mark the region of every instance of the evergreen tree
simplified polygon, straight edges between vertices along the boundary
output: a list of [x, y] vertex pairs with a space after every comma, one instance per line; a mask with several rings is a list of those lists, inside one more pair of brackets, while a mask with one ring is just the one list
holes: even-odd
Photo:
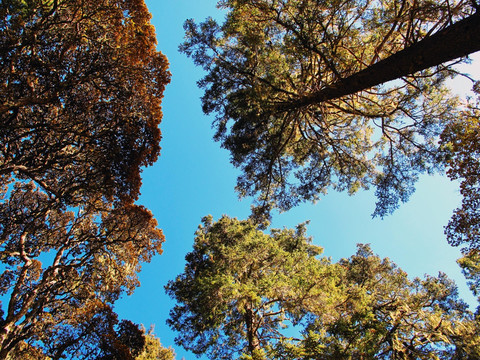
[[180, 48], [208, 73], [198, 84], [206, 90], [202, 99], [204, 113], [217, 113], [215, 139], [231, 152], [233, 164], [243, 170], [236, 187], [241, 196], [257, 196], [255, 216], [266, 215], [273, 206], [285, 211], [303, 201], [314, 201], [329, 189], [346, 190], [351, 194], [362, 188], [375, 187], [378, 200], [374, 215], [384, 216], [398, 207], [400, 201], [406, 201], [414, 189], [414, 184], [420, 173], [435, 171], [443, 158], [438, 148], [438, 137], [446, 123], [456, 117], [457, 100], [442, 86], [445, 78], [456, 74], [451, 62], [480, 49], [480, 19], [477, 1], [415, 1], [405, 0], [381, 1], [292, 0], [223, 0], [218, 4], [228, 12], [224, 24], [219, 25], [211, 18], [197, 26], [191, 19], [185, 23], [186, 41]]
[[185, 272], [167, 284], [167, 293], [177, 301], [168, 321], [169, 325], [178, 332], [176, 343], [198, 355], [206, 354], [212, 359], [227, 359], [238, 358], [246, 360], [283, 359], [476, 359], [480, 354], [480, 339], [477, 322], [465, 303], [459, 299], [456, 285], [443, 274], [410, 280], [405, 273], [389, 260], [376, 257], [367, 245], [359, 245], [356, 255], [332, 264], [329, 259], [319, 257], [322, 248], [313, 245], [305, 235], [305, 225], [298, 226], [296, 230], [272, 230], [269, 235], [257, 229], [251, 221], [242, 221], [224, 216], [216, 222], [207, 216], [197, 231], [193, 251], [187, 255]]

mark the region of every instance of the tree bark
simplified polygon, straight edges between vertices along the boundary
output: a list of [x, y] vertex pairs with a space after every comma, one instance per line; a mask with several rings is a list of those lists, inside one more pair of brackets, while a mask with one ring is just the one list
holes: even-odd
[[427, 37], [416, 43], [354, 74], [339, 80], [333, 84], [291, 102], [284, 103], [279, 106], [280, 110], [291, 110], [318, 103], [339, 98], [348, 95], [394, 80], [437, 65], [463, 57], [480, 50], [480, 10], [476, 13]]
[[253, 310], [249, 305], [246, 310], [245, 317], [247, 332], [248, 346], [248, 350], [250, 354], [250, 355], [254, 355], [254, 351], [260, 349], [259, 342], [256, 332], [255, 325], [255, 316]]

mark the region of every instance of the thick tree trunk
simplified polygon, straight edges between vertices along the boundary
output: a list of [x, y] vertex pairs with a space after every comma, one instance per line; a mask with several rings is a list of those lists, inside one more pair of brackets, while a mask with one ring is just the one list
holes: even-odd
[[245, 315], [246, 326], [247, 330], [248, 350], [251, 356], [252, 355], [253, 355], [255, 351], [260, 349], [260, 346], [255, 327], [256, 327], [255, 318], [252, 308], [248, 307], [247, 307]]
[[299, 108], [313, 104], [335, 99], [361, 91], [414, 73], [437, 65], [463, 57], [480, 50], [480, 13], [478, 10], [475, 14], [441, 30], [430, 36], [360, 71], [318, 91], [294, 101], [280, 106], [281, 110], [289, 110]]

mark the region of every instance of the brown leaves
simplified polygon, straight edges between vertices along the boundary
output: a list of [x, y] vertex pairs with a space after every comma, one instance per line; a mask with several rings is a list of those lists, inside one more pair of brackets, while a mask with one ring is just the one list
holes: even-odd
[[[5, 314], [4, 325], [17, 323], [18, 329], [26, 328], [22, 336], [32, 337], [37, 331], [37, 326], [42, 327], [48, 325], [41, 321], [47, 315], [55, 319], [50, 326], [57, 326], [79, 312], [86, 302], [98, 300], [107, 303], [113, 303], [123, 291], [132, 292], [139, 283], [136, 275], [140, 268], [141, 262], [149, 261], [154, 254], [161, 253], [163, 235], [151, 213], [143, 207], [131, 204], [119, 204], [115, 206], [100, 202], [91, 207], [80, 208], [75, 211], [66, 211], [57, 207], [40, 190], [29, 184], [24, 186], [17, 185], [9, 200], [0, 207], [2, 249], [1, 254], [5, 270], [2, 276], [2, 292], [6, 293], [13, 290], [9, 295], [9, 307]], [[4, 346], [18, 339], [18, 333], [5, 341]]]
[[[4, 357], [21, 339], [36, 340], [39, 346], [47, 344], [50, 354], [61, 355], [94, 328], [88, 324], [106, 305], [114, 302], [122, 292], [131, 292], [139, 283], [137, 277], [142, 262], [161, 252], [164, 237], [150, 211], [133, 203], [139, 195], [141, 167], [151, 165], [159, 155], [161, 101], [164, 89], [170, 78], [167, 59], [157, 50], [154, 29], [150, 22], [150, 15], [143, 0], [71, 0], [47, 2], [34, 0], [27, 3], [9, 0], [0, 11], [0, 138], [0, 182], [2, 198], [0, 205], [0, 256], [3, 263], [0, 290], [6, 297], [0, 340], [0, 357]], [[70, 338], [60, 348], [55, 345], [63, 337]], [[81, 334], [70, 339], [72, 333]]]
[[[118, 2], [110, 5], [107, 1], [96, 2], [92, 1], [82, 2], [71, 0], [59, 4], [52, 13], [40, 19], [33, 16], [20, 19], [28, 25], [14, 32], [6, 30], [2, 45], [5, 50], [0, 78], [5, 86], [0, 98], [0, 133], [9, 146], [2, 156], [1, 171], [12, 171], [13, 166], [24, 165], [29, 172], [22, 174], [38, 182], [41, 176], [47, 186], [57, 178], [60, 185], [69, 186], [61, 192], [66, 201], [73, 201], [68, 197], [87, 196], [78, 194], [79, 188], [109, 196], [136, 199], [140, 185], [139, 167], [150, 165], [156, 160], [159, 150], [161, 110], [160, 104], [165, 84], [169, 82], [168, 63], [164, 56], [155, 50], [155, 38], [149, 15], [142, 1]], [[65, 179], [66, 174], [56, 171], [69, 164], [77, 182], [72, 190], [71, 178]], [[12, 23], [17, 19], [13, 17], [8, 20]], [[68, 148], [68, 155], [61, 152]]]

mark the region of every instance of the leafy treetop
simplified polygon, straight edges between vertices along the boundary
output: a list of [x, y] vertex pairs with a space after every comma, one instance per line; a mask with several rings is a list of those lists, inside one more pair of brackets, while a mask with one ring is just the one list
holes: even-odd
[[81, 344], [87, 345], [94, 332], [106, 325], [104, 313], [122, 293], [132, 291], [139, 285], [137, 275], [142, 262], [161, 252], [163, 235], [150, 211], [133, 203], [139, 194], [141, 167], [153, 164], [159, 153], [161, 102], [164, 88], [170, 77], [165, 56], [156, 50], [156, 38], [144, 0], [28, 0], [4, 0], [0, 6], [0, 188], [0, 259], [2, 266], [0, 277], [0, 293], [4, 299], [0, 321], [0, 358], [4, 358], [21, 344], [39, 349], [52, 358], [58, 358], [73, 351]]
[[211, 217], [206, 217], [196, 233], [193, 251], [187, 255], [185, 271], [167, 284], [167, 293], [178, 302], [171, 312], [168, 324], [178, 332], [176, 343], [198, 355], [206, 354], [210, 359], [227, 359], [238, 358], [246, 360], [281, 359], [475, 359], [480, 353], [480, 341], [477, 322], [465, 303], [459, 299], [455, 284], [443, 274], [412, 280], [408, 279], [407, 274], [390, 261], [374, 255], [368, 245], [359, 245], [357, 254], [333, 264], [329, 259], [319, 257], [321, 250], [306, 237], [304, 224], [294, 229], [272, 230], [270, 235], [258, 230], [251, 221], [242, 221], [224, 216], [215, 223]]
[[284, 211], [304, 200], [315, 201], [329, 189], [345, 190], [352, 194], [362, 188], [375, 187], [378, 200], [374, 215], [383, 216], [397, 208], [400, 201], [406, 201], [412, 192], [419, 173], [434, 171], [442, 157], [438, 150], [438, 137], [445, 123], [456, 116], [457, 101], [442, 85], [445, 78], [456, 73], [447, 62], [480, 49], [480, 22], [476, 1], [412, 1], [406, 0], [384, 1], [288, 0], [223, 0], [218, 5], [228, 11], [225, 22], [220, 26], [211, 18], [198, 25], [192, 20], [185, 22], [186, 40], [180, 48], [208, 73], [198, 84], [206, 90], [202, 99], [204, 113], [216, 113], [216, 139], [231, 152], [233, 164], [243, 170], [236, 187], [241, 196], [257, 196], [254, 215], [263, 216], [274, 207]]

